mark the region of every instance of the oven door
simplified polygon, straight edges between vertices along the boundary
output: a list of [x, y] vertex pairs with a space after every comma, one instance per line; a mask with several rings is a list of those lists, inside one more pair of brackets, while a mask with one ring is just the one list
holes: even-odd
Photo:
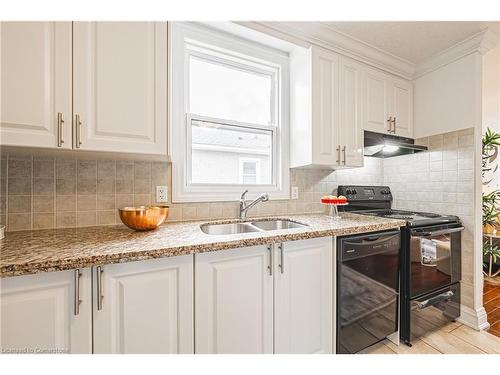
[[457, 319], [460, 315], [460, 283], [457, 283], [429, 294], [417, 298], [410, 301], [410, 336], [412, 341], [425, 334], [436, 330], [451, 321]]
[[409, 274], [410, 298], [422, 295], [460, 281], [461, 277], [461, 231], [465, 228], [461, 226], [442, 226], [437, 226], [414, 229], [410, 231]]

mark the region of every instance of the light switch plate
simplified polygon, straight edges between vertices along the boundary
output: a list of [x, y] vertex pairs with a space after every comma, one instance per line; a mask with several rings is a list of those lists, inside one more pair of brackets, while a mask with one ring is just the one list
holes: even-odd
[[168, 187], [166, 186], [156, 186], [156, 202], [159, 203], [167, 203], [168, 201]]
[[299, 188], [296, 186], [292, 186], [291, 191], [291, 199], [299, 199]]

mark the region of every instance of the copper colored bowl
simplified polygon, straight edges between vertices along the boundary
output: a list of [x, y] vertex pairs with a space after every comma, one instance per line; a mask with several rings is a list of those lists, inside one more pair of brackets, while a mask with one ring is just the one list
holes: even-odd
[[155, 229], [163, 223], [168, 216], [169, 208], [168, 206], [140, 206], [138, 207], [126, 207], [119, 209], [119, 216], [123, 223], [130, 228], [138, 231], [142, 231]]

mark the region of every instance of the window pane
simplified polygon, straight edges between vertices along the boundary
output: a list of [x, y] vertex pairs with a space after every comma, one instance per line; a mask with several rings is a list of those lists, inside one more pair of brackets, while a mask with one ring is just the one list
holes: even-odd
[[247, 158], [256, 160], [260, 164], [257, 172], [256, 163], [248, 163], [253, 165], [248, 175], [244, 174], [243, 184], [256, 184], [258, 180], [260, 184], [272, 184], [272, 143], [273, 135], [272, 131], [260, 130], [230, 126], [193, 120], [191, 128], [192, 138], [191, 171], [191, 177], [192, 183], [222, 184], [240, 184], [240, 159]]
[[229, 120], [266, 125], [271, 124], [271, 108], [272, 80], [271, 76], [262, 75], [249, 71], [245, 71], [228, 66], [201, 59], [191, 56], [189, 70], [189, 112], [204, 116], [219, 118]]

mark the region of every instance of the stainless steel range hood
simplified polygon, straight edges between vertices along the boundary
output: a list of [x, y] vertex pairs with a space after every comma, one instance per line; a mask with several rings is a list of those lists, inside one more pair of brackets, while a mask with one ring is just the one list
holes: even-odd
[[416, 145], [414, 139], [397, 136], [393, 135], [377, 133], [369, 131], [364, 131], [364, 155], [373, 157], [384, 158], [392, 157], [402, 155], [411, 154], [427, 150], [427, 146]]

